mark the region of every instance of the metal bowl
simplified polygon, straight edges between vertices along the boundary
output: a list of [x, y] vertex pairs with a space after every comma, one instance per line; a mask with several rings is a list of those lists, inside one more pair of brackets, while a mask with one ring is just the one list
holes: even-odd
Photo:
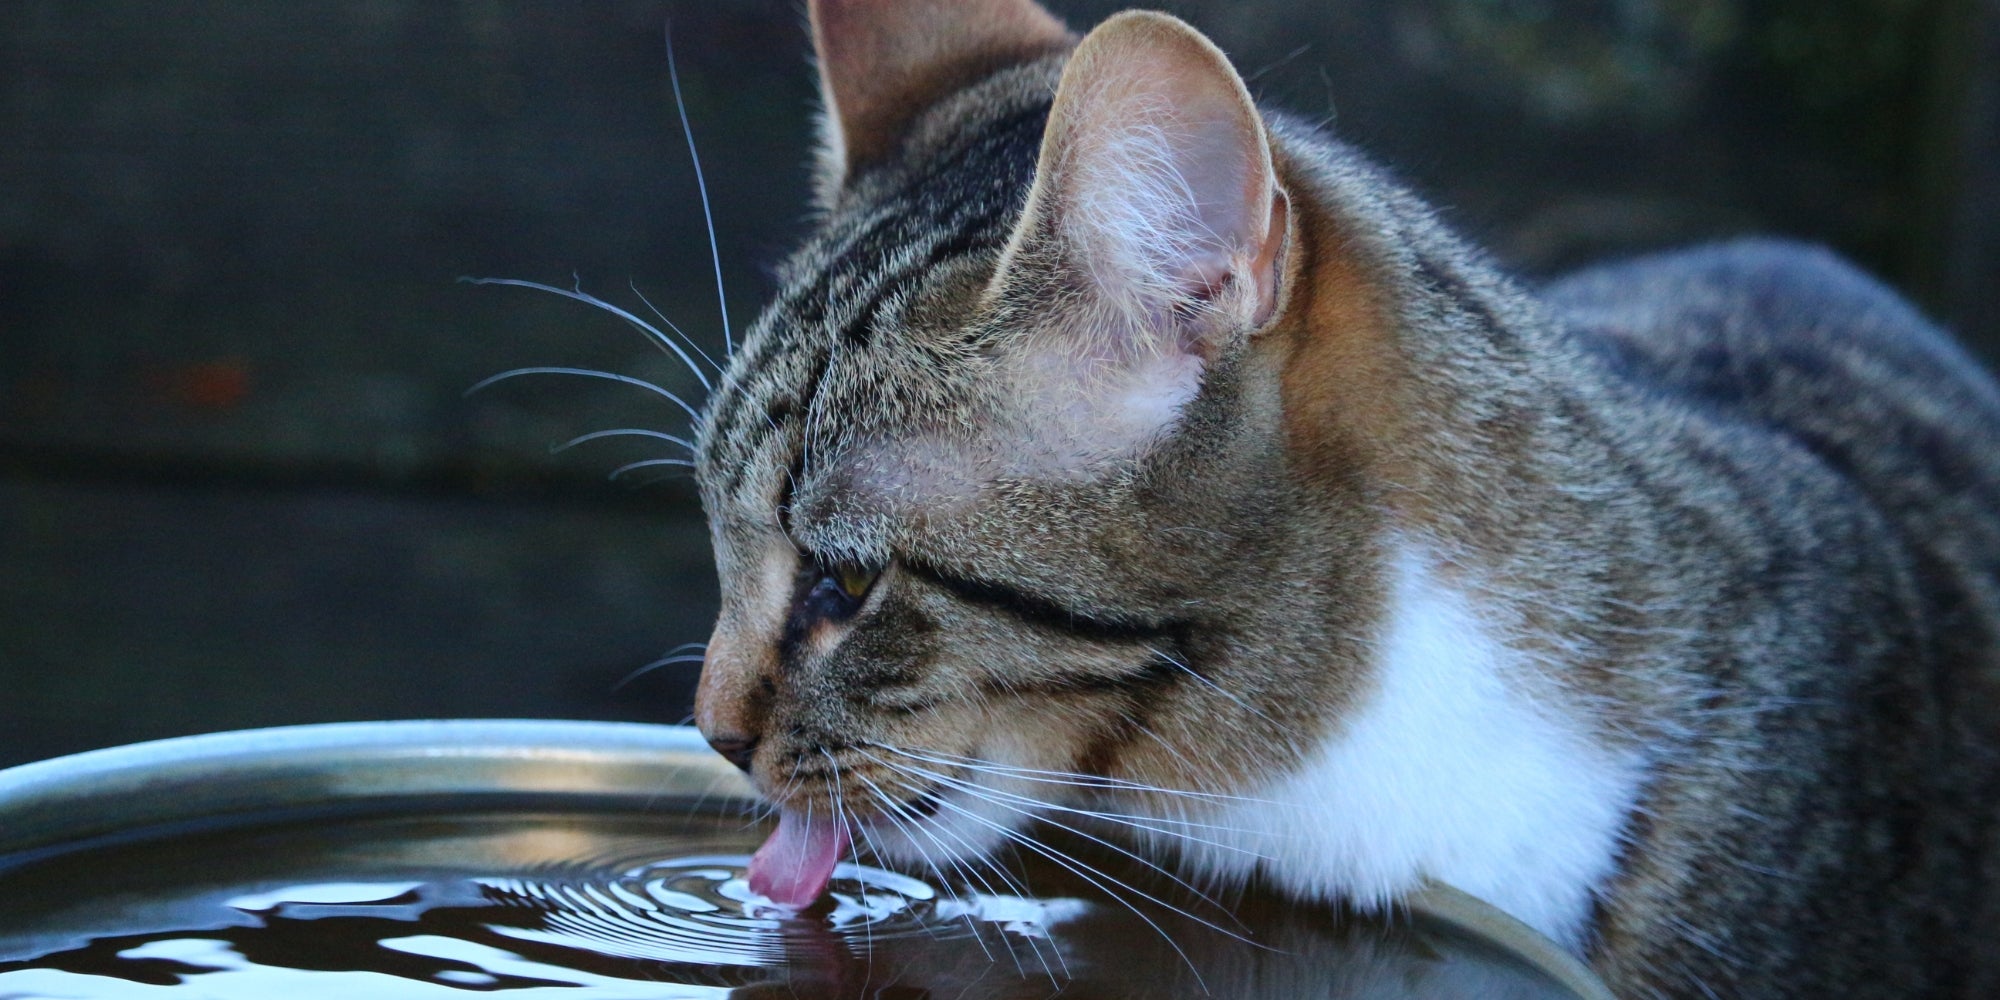
[[213, 734], [96, 751], [0, 771], [0, 997], [431, 997], [507, 987], [517, 997], [1049, 997], [1494, 997], [1609, 998], [1606, 989], [1573, 957], [1492, 907], [1446, 887], [1419, 891], [1388, 919], [1288, 901], [1256, 888], [1210, 899], [1111, 847], [1074, 837], [1047, 839], [1062, 860], [1029, 857], [1000, 872], [897, 873], [844, 864], [828, 903], [797, 915], [762, 908], [741, 886], [740, 869], [761, 836], [748, 783], [688, 728], [530, 719], [332, 724]]

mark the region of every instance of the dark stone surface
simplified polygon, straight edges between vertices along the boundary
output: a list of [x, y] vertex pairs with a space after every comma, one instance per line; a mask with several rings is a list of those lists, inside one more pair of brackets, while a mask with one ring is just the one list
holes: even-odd
[[[603, 475], [624, 462], [672, 454], [644, 441], [599, 442], [553, 456], [547, 445], [611, 426], [679, 431], [686, 416], [645, 391], [589, 379], [529, 378], [463, 398], [475, 380], [518, 365], [577, 365], [634, 375], [697, 398], [698, 379], [609, 314], [541, 293], [456, 284], [462, 274], [570, 282], [647, 315], [645, 295], [713, 351], [721, 335], [703, 214], [669, 93], [661, 27], [672, 18], [687, 104], [711, 184], [730, 315], [740, 327], [769, 287], [764, 271], [803, 227], [812, 81], [797, 4], [777, 1], [315, 0], [278, 5], [241, 0], [12, 0], [0, 18], [0, 677], [0, 763], [171, 733], [321, 719], [483, 714], [680, 719], [692, 670], [609, 693], [620, 676], [678, 642], [703, 639], [714, 596], [704, 543], [685, 485], [606, 486]], [[1388, 162], [1507, 262], [1535, 276], [1600, 256], [1752, 231], [1831, 243], [1917, 297], [1989, 357], [2000, 356], [2000, 317], [1988, 306], [2000, 253], [2000, 0], [1433, 0], [1329, 3], [1190, 0], [1169, 4], [1228, 48], [1267, 102], [1317, 116]], [[1123, 4], [1078, 0], [1053, 5], [1081, 27]]]

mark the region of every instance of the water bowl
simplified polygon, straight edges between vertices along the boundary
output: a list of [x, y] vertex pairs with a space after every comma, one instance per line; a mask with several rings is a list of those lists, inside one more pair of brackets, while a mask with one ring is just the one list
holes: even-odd
[[1492, 908], [1446, 888], [1423, 891], [1387, 918], [1289, 902], [1255, 887], [1207, 896], [1133, 857], [1082, 836], [1047, 836], [1048, 854], [1007, 858], [998, 870], [895, 871], [860, 861], [841, 865], [826, 900], [798, 914], [772, 907], [747, 890], [743, 868], [765, 833], [744, 780], [687, 728], [547, 721], [345, 723], [188, 737], [88, 753], [0, 771], [0, 998], [271, 1000], [415, 1000], [500, 992], [512, 1000], [694, 998], [1270, 998], [1609, 998], [1581, 964]]

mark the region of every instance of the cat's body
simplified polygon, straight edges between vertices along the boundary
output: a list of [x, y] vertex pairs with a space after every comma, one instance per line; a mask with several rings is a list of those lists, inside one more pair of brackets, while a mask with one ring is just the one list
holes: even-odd
[[697, 461], [725, 590], [697, 710], [704, 733], [748, 768], [783, 816], [755, 874], [775, 897], [814, 895], [848, 841], [909, 863], [978, 857], [1063, 808], [1124, 814], [1125, 835], [1208, 876], [1263, 875], [1298, 893], [1377, 906], [1431, 878], [1483, 896], [1589, 959], [1622, 996], [1980, 996], [1993, 989], [1995, 725], [2000, 666], [2000, 393], [1944, 338], [1886, 292], [1820, 252], [1777, 244], [1732, 245], [1587, 272], [1532, 295], [1499, 275], [1355, 151], [1281, 116], [1258, 114], [1222, 56], [1185, 26], [1153, 15], [1115, 18], [1082, 44], [1022, 0], [881, 4], [828, 1], [812, 8], [830, 109], [823, 226], [784, 273], [785, 290], [744, 342], [704, 419]]

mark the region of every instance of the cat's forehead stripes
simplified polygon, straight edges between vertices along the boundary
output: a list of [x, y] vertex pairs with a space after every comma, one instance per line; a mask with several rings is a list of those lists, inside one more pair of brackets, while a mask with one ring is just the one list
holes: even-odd
[[1041, 99], [982, 122], [964, 124], [952, 141], [923, 162], [858, 178], [852, 206], [837, 214], [786, 268], [786, 289], [752, 329], [711, 405], [701, 434], [702, 461], [712, 471], [717, 499], [741, 493], [755, 468], [776, 463], [798, 473], [805, 457], [808, 414], [818, 435], [837, 434], [849, 414], [822, 411], [841, 404], [822, 398], [834, 365], [850, 383], [838, 395], [841, 402], [870, 398], [900, 369], [893, 363], [860, 364], [862, 353], [884, 354], [917, 346], [878, 336], [898, 308], [931, 277], [963, 257], [997, 254], [1007, 240], [1031, 181], [1049, 105]]

